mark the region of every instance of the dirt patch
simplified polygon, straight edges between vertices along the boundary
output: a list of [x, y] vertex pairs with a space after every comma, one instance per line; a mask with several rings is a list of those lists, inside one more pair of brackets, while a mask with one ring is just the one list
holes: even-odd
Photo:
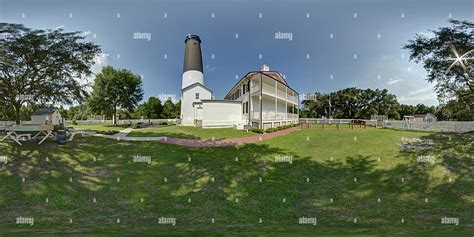
[[429, 139], [411, 138], [401, 137], [401, 142], [400, 146], [403, 151], [415, 150], [418, 151], [430, 150], [433, 149], [434, 145], [434, 144], [433, 140]]

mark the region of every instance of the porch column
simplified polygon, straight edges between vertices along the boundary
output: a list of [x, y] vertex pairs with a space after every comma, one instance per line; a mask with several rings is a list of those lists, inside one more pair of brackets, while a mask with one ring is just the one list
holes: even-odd
[[285, 98], [286, 96], [285, 103], [285, 119], [288, 119], [288, 115], [287, 102], [288, 98], [287, 87], [285, 87]]
[[262, 96], [263, 86], [262, 73], [260, 73], [260, 98], [259, 96], [260, 104], [260, 123], [259, 128], [262, 128], [263, 130], [263, 125], [262, 108]]
[[276, 119], [278, 111], [278, 109], [277, 104], [278, 104], [277, 100], [278, 94], [277, 86], [277, 82], [275, 79], [275, 115], [274, 119]]

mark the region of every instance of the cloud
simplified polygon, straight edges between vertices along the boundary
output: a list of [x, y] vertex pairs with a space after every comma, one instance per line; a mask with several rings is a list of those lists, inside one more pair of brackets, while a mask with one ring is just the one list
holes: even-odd
[[427, 87], [426, 87], [415, 90], [410, 91], [407, 96], [402, 96], [398, 99], [400, 103], [413, 104], [421, 103], [430, 104], [436, 103], [437, 99], [437, 95], [436, 94], [431, 86]]
[[397, 100], [401, 103], [406, 103], [410, 104], [415, 103], [415, 104], [420, 103], [431, 104], [427, 102], [429, 102], [436, 101], [437, 99], [436, 94], [432, 93], [428, 94], [424, 94], [412, 96], [404, 97], [406, 96], [402, 96]]
[[81, 35], [83, 36], [86, 36], [91, 34], [91, 31], [84, 31], [84, 33], [83, 31]]
[[403, 80], [401, 79], [394, 79], [390, 78], [388, 82], [385, 83], [388, 85], [392, 85], [396, 84], [401, 81]]
[[90, 92], [92, 88], [89, 86], [92, 86], [96, 73], [97, 74], [101, 71], [103, 67], [108, 65], [108, 62], [109, 54], [101, 53], [94, 58], [94, 63], [91, 68], [92, 73], [93, 74], [84, 78], [83, 79], [81, 85], [85, 87], [86, 89], [86, 91]]
[[[410, 92], [407, 94], [411, 96], [415, 95], [424, 94], [422, 93], [427, 94], [434, 94], [432, 88], [428, 87], [423, 87], [425, 88], [418, 89]], [[432, 92], [430, 93], [425, 93], [427, 92]]]
[[205, 65], [205, 69], [208, 73], [209, 72], [215, 71], [216, 67], [215, 66]]

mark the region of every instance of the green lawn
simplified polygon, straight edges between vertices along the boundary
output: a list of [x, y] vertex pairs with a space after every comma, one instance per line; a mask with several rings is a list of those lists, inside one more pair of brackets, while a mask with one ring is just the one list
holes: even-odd
[[[450, 233], [454, 231], [456, 236], [474, 231], [474, 201], [473, 138], [460, 135], [398, 131], [384, 129], [324, 130], [313, 128], [294, 132], [286, 136], [233, 148], [191, 148], [154, 142], [126, 142], [94, 137], [79, 137], [66, 145], [60, 146], [50, 141], [42, 145], [28, 144], [20, 147], [10, 142], [0, 142], [0, 156], [5, 155], [9, 158], [7, 165], [0, 164], [0, 228], [3, 232], [34, 231], [78, 233], [91, 231], [113, 235], [142, 231], [154, 234], [174, 234], [185, 235], [191, 232], [228, 234], [243, 232], [252, 236], [274, 232], [296, 235], [333, 234], [372, 234], [421, 232], [425, 236], [432, 236], [432, 232]], [[422, 151], [401, 151], [399, 144], [401, 137], [429, 138], [434, 141], [434, 149]], [[15, 220], [18, 216], [35, 218], [35, 226], [17, 225]], [[299, 217], [317, 217], [317, 226], [297, 224]], [[445, 216], [459, 218], [459, 226], [441, 224], [440, 219]], [[176, 226], [158, 224], [158, 217], [176, 217]], [[132, 162], [135, 155], [151, 157], [151, 164]], [[435, 157], [435, 163], [420, 163], [415, 160], [422, 155]], [[275, 158], [292, 159], [292, 163], [275, 162]]]
[[218, 140], [219, 139], [231, 138], [244, 137], [255, 136], [257, 133], [242, 131], [244, 130], [237, 130], [230, 128], [225, 128], [205, 129], [193, 127], [177, 126], [165, 126], [157, 128], [151, 128], [135, 129], [127, 136], [134, 137], [158, 137], [163, 136], [180, 138], [193, 139], [207, 140], [214, 139]]
[[110, 125], [108, 124], [91, 124], [89, 125], [70, 125], [73, 127], [77, 129], [86, 130], [107, 131], [105, 130], [120, 131], [126, 129], [123, 127]]

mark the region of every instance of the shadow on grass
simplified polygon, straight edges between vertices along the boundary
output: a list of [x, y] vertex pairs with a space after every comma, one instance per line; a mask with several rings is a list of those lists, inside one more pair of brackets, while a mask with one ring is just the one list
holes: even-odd
[[[424, 138], [433, 139], [436, 145], [434, 150], [401, 152], [394, 158], [404, 161], [388, 169], [378, 168], [375, 156], [350, 155], [338, 161], [316, 160], [311, 156], [299, 156], [284, 149], [263, 144], [248, 144], [240, 147], [194, 148], [150, 142], [119, 142], [93, 137], [80, 138], [76, 141], [62, 147], [48, 141], [44, 146], [29, 145], [19, 147], [10, 143], [1, 143], [2, 155], [7, 155], [13, 159], [0, 169], [0, 206], [2, 213], [0, 224], [3, 228], [21, 228], [12, 221], [19, 216], [34, 216], [40, 228], [63, 229], [67, 231], [84, 228], [100, 231], [114, 230], [135, 227], [174, 231], [174, 227], [157, 224], [157, 217], [175, 217], [181, 230], [218, 231], [222, 233], [245, 230], [250, 231], [309, 231], [313, 226], [297, 224], [300, 217], [318, 217], [318, 228], [328, 228], [329, 232], [373, 233], [388, 232], [402, 233], [407, 230], [459, 230], [472, 227], [474, 216], [473, 204], [472, 147], [461, 145], [470, 141], [456, 135], [450, 140], [435, 133]], [[417, 156], [441, 152], [447, 149], [457, 155], [447, 155], [434, 164], [425, 164], [415, 161]], [[452, 183], [437, 176], [438, 169], [444, 168], [455, 174]], [[445, 216], [459, 218], [461, 226], [441, 225], [440, 219]], [[150, 156], [151, 164], [134, 162], [135, 156]], [[64, 224], [69, 218], [74, 219], [75, 227], [67, 230]], [[291, 157], [292, 162], [276, 162], [282, 157]], [[44, 157], [49, 157], [49, 162], [44, 162]], [[26, 182], [22, 182], [21, 177], [26, 177]], [[122, 224], [116, 224], [119, 217]], [[435, 182], [433, 175], [440, 179]]]

